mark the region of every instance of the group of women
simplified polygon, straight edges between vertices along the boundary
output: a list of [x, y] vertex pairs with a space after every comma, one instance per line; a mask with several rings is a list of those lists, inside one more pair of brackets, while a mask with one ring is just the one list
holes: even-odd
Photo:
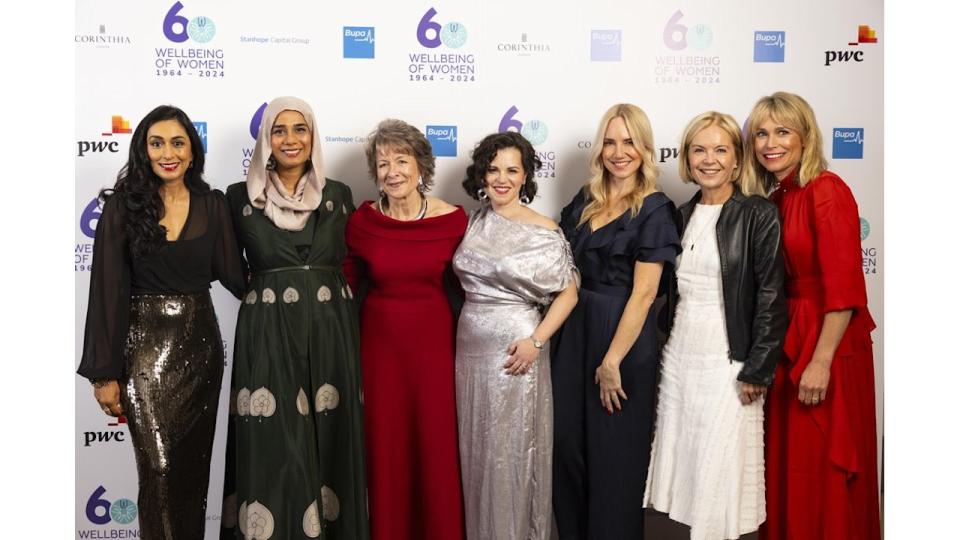
[[[431, 195], [435, 166], [429, 142], [416, 127], [387, 119], [368, 138], [365, 157], [379, 196], [354, 207], [349, 187], [325, 176], [317, 126], [311, 107], [295, 97], [276, 98], [265, 110], [246, 182], [230, 185], [225, 195], [203, 182], [203, 148], [189, 118], [176, 107], [160, 106], [140, 121], [115, 187], [100, 194], [105, 201], [97, 232], [80, 375], [89, 378], [104, 413], [127, 416], [138, 466], [141, 538], [201, 538], [224, 350], [207, 288], [216, 278], [242, 302], [236, 325], [223, 527], [240, 538], [548, 540], [555, 522], [560, 539], [642, 539], [646, 506], [688, 525], [692, 539], [730, 539], [757, 530], [768, 539], [880, 539], [873, 364], [856, 203], [846, 183], [826, 169], [819, 127], [807, 102], [781, 91], [758, 100], [743, 132], [729, 115], [709, 111], [694, 118], [683, 133], [679, 175], [700, 188], [679, 210], [658, 188], [652, 131], [647, 115], [633, 104], [614, 105], [601, 119], [590, 160], [591, 178], [562, 211], [559, 224], [531, 209], [540, 161], [528, 140], [513, 132], [490, 134], [475, 147], [462, 187], [481, 204], [472, 214]], [[660, 349], [655, 305], [664, 296], [659, 326], [668, 338]]]

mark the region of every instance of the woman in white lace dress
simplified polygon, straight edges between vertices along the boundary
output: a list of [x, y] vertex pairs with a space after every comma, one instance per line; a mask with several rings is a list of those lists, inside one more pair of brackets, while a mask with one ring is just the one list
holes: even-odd
[[713, 540], [730, 539], [756, 530], [765, 518], [763, 442], [763, 398], [781, 353], [786, 317], [778, 209], [754, 186], [741, 183], [742, 146], [739, 125], [728, 115], [709, 111], [691, 120], [682, 138], [680, 175], [685, 182], [695, 182], [701, 189], [678, 211], [683, 247], [669, 304], [670, 333], [663, 354], [657, 418], [644, 503], [691, 527], [691, 539]]

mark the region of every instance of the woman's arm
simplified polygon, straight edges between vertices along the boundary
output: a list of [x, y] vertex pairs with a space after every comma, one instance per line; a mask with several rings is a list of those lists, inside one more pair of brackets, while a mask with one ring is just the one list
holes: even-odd
[[613, 338], [601, 365], [596, 370], [595, 381], [600, 387], [600, 398], [604, 408], [611, 414], [616, 409], [621, 410], [620, 400], [628, 397], [622, 389], [619, 368], [620, 364], [639, 336], [652, 306], [655, 300], [663, 268], [663, 262], [643, 262], [637, 261], [635, 265], [633, 289], [624, 309]]
[[540, 350], [535, 347], [533, 340], [535, 339], [546, 344], [571, 313], [578, 301], [577, 282], [571, 282], [566, 288], [557, 295], [543, 319], [530, 336], [515, 340], [507, 349], [509, 356], [504, 367], [509, 375], [519, 375], [527, 372], [539, 356]]
[[830, 370], [835, 353], [850, 321], [853, 313], [852, 309], [828, 312], [824, 316], [822, 328], [811, 361], [804, 370], [799, 383], [799, 400], [808, 405], [816, 405], [825, 398], [830, 376]]

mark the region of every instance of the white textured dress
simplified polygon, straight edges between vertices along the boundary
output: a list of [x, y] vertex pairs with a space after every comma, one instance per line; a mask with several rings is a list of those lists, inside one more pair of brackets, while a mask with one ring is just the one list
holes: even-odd
[[737, 377], [743, 364], [729, 359], [716, 228], [722, 205], [704, 205], [698, 204], [684, 233], [677, 271], [679, 298], [672, 330], [664, 350], [656, 424], [645, 496], [644, 505], [669, 514], [670, 518], [691, 527], [691, 540], [711, 540], [732, 539], [756, 530], [765, 518], [763, 442], [763, 399], [744, 406], [739, 400]]

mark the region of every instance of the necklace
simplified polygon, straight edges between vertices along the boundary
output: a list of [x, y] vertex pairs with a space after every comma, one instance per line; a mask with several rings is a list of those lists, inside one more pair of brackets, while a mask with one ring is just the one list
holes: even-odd
[[708, 218], [706, 225], [702, 227], [691, 243], [689, 245], [689, 250], [692, 251], [694, 250], [696, 243], [700, 241], [704, 235], [709, 229], [714, 228], [716, 224], [714, 220]]
[[[415, 221], [423, 219], [425, 216], [427, 208], [427, 201], [426, 197], [421, 194], [421, 206], [418, 214], [415, 218], [409, 221]], [[384, 210], [382, 206], [382, 196], [377, 201], [377, 207], [381, 214], [391, 217]]]

